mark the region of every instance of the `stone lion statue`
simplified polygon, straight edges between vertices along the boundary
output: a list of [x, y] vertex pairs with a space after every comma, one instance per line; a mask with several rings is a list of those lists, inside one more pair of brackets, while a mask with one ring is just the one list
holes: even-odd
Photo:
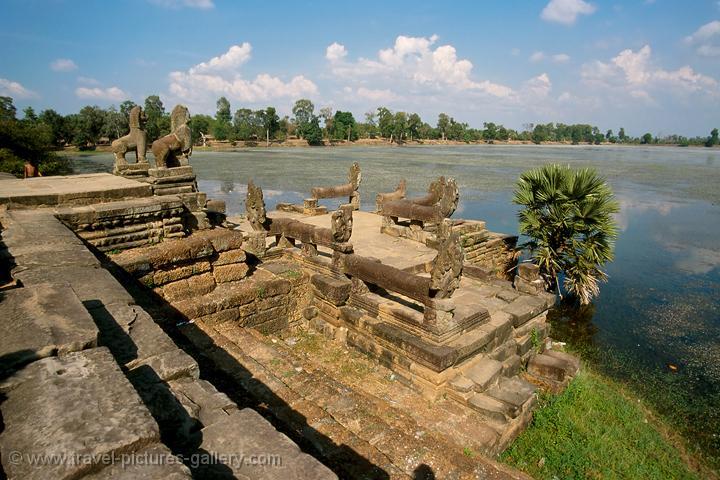
[[111, 145], [112, 151], [115, 156], [115, 165], [127, 165], [127, 161], [124, 155], [129, 151], [136, 151], [136, 163], [147, 163], [146, 155], [147, 147], [147, 135], [144, 129], [146, 118], [145, 114], [140, 106], [134, 106], [129, 113], [129, 126], [130, 130], [128, 134], [113, 141]]
[[189, 164], [189, 158], [192, 153], [191, 128], [187, 125], [191, 118], [188, 109], [183, 105], [176, 105], [172, 111], [171, 116], [171, 133], [154, 141], [151, 148], [155, 159], [157, 168], [164, 168], [182, 166]]

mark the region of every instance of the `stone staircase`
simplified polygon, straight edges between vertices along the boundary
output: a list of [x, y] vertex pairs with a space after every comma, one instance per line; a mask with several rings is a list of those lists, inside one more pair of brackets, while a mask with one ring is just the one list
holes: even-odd
[[[319, 367], [316, 355], [303, 356], [281, 339], [263, 336], [257, 332], [226, 323], [212, 326], [200, 321], [182, 328], [181, 332], [206, 354], [220, 370], [226, 372], [263, 405], [285, 430], [294, 431], [311, 443], [322, 460], [344, 478], [526, 478], [520, 474], [479, 455], [487, 452], [487, 442], [497, 442], [498, 434], [482, 423], [483, 417], [469, 412], [454, 412], [457, 403], [445, 400], [433, 415], [427, 415], [431, 409], [416, 404], [411, 410], [422, 411], [422, 415], [413, 415], [409, 409], [411, 402], [428, 403], [412, 390], [396, 382], [380, 397], [346, 380], [336, 371]], [[354, 361], [377, 365], [360, 354], [347, 351]], [[454, 428], [459, 422], [478, 421], [472, 428]], [[324, 351], [341, 348], [322, 338]], [[378, 366], [386, 377], [394, 374], [390, 371]], [[348, 462], [349, 449], [353, 450], [355, 458]], [[363, 378], [369, 382], [387, 383], [377, 379]], [[431, 472], [434, 477], [428, 476], [423, 472]], [[326, 362], [329, 368], [334, 362]]]
[[8, 270], [17, 281], [10, 290], [0, 292], [0, 448], [2, 464], [0, 478], [18, 479], [71, 478], [150, 478], [337, 479], [329, 469], [301, 449], [253, 409], [242, 407], [201, 377], [198, 363], [172, 340], [67, 227], [63, 226], [49, 210], [1, 212], [0, 268]]

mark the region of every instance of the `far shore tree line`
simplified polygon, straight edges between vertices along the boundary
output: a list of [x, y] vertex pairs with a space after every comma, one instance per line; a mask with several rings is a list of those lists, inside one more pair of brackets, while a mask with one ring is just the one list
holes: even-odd
[[[297, 100], [292, 109], [292, 116], [280, 117], [273, 106], [258, 110], [239, 108], [233, 112], [228, 98], [222, 97], [216, 102], [216, 115], [193, 114], [191, 122], [194, 143], [202, 144], [207, 140], [264, 144], [284, 141], [291, 138], [302, 138], [312, 145], [342, 141], [352, 142], [361, 139], [382, 139], [389, 142], [400, 143], [429, 140], [447, 140], [457, 142], [491, 142], [520, 141], [537, 143], [556, 142], [579, 144], [658, 144], [710, 146], [718, 144], [718, 130], [713, 128], [709, 136], [686, 137], [679, 135], [655, 136], [649, 132], [637, 137], [626, 134], [624, 127], [602, 131], [598, 127], [587, 124], [568, 125], [561, 123], [527, 124], [519, 131], [491, 122], [485, 122], [482, 128], [475, 128], [444, 113], [439, 114], [433, 126], [415, 113], [393, 111], [383, 106], [364, 114], [363, 121], [358, 121], [350, 111], [333, 111], [329, 106], [316, 110], [314, 104], [308, 99]], [[24, 109], [21, 122], [46, 129], [52, 146], [59, 147], [73, 145], [82, 149], [109, 142], [127, 133], [129, 112], [137, 104], [127, 99], [117, 107], [113, 106], [104, 109], [97, 106], [85, 106], [79, 112], [63, 116], [50, 108], [37, 114], [31, 106]], [[169, 114], [158, 95], [150, 95], [142, 104], [147, 118], [146, 129], [150, 142], [170, 132]], [[15, 118], [15, 108], [10, 97], [2, 97], [3, 115]]]
[[[541, 143], [556, 142], [579, 144], [667, 144], [685, 146], [694, 145], [711, 147], [718, 144], [718, 129], [714, 128], [708, 137], [687, 137], [672, 135], [659, 138], [649, 133], [636, 137], [628, 135], [623, 128], [601, 132], [598, 127], [587, 124], [566, 125], [561, 123], [527, 124], [519, 131], [491, 122], [485, 122], [482, 128], [475, 128], [444, 113], [439, 114], [434, 126], [424, 120], [418, 114], [392, 110], [383, 106], [364, 114], [363, 121], [358, 121], [351, 112], [324, 107], [316, 111], [314, 104], [308, 99], [297, 100], [292, 109], [292, 116], [280, 116], [272, 105], [264, 109], [237, 108], [234, 113], [226, 97], [217, 100], [215, 115], [194, 114], [190, 122], [195, 145], [220, 142], [236, 145], [241, 141], [246, 146], [283, 142], [289, 139], [305, 139], [311, 146], [339, 142], [354, 142], [360, 139], [375, 139], [398, 144], [427, 141], [480, 142], [489, 143], [511, 141]], [[24, 160], [37, 164], [43, 174], [67, 172], [67, 161], [51, 153], [72, 145], [81, 150], [94, 149], [97, 145], [106, 144], [128, 133], [129, 112], [136, 104], [130, 100], [105, 108], [89, 105], [72, 114], [62, 115], [50, 108], [37, 113], [32, 107], [25, 108], [20, 119], [12, 98], [0, 95], [0, 170], [21, 175]], [[147, 96], [142, 106], [147, 119], [145, 128], [149, 143], [171, 131], [169, 113], [158, 95]]]

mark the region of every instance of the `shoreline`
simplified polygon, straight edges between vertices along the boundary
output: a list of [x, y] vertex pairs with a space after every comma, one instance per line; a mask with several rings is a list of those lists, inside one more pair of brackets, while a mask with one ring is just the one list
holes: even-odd
[[[628, 147], [632, 148], [645, 147], [661, 147], [666, 148], [670, 147], [687, 149], [712, 151], [720, 149], [720, 145], [709, 147], [698, 145], [683, 146], [676, 144], [651, 144], [617, 143], [604, 142], [600, 144], [589, 143], [555, 142], [543, 142], [537, 145], [531, 141], [512, 140], [508, 141], [473, 141], [469, 142], [450, 140], [436, 140], [410, 141], [401, 143], [391, 142], [384, 139], [360, 139], [356, 141], [335, 141], [324, 143], [320, 145], [309, 145], [306, 140], [296, 139], [290, 139], [283, 141], [272, 141], [269, 146], [262, 142], [247, 141], [227, 142], [214, 141], [210, 144], [205, 146], [200, 145], [194, 146], [193, 150], [209, 152], [219, 152], [234, 151], [240, 149], [269, 149], [324, 148], [383, 147], [401, 148], [406, 147], [440, 147], [483, 146], [556, 147]], [[76, 154], [111, 153], [111, 145], [97, 145], [93, 150], [80, 150], [76, 147], [65, 147], [56, 151], [56, 153], [67, 154]]]

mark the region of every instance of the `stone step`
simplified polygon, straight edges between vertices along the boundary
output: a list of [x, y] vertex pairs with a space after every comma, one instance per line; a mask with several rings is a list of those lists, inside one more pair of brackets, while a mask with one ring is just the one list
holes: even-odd
[[474, 385], [473, 390], [477, 392], [482, 392], [489, 388], [498, 379], [502, 372], [503, 368], [503, 364], [499, 361], [488, 358], [484, 358], [463, 371], [463, 375], [472, 381]]
[[500, 401], [483, 393], [475, 393], [467, 400], [470, 407], [484, 415], [489, 419], [500, 424], [504, 424], [507, 423], [508, 419], [517, 417], [517, 411], [503, 402]]
[[[9, 479], [77, 478], [103, 467], [83, 459], [133, 453], [160, 442], [158, 426], [139, 396], [120, 370], [108, 349], [102, 347], [36, 361], [5, 380], [0, 390], [6, 399], [2, 404], [3, 431], [0, 435], [3, 468]], [[48, 459], [52, 455], [65, 455], [69, 458], [81, 460], [33, 463], [26, 459], [33, 455]], [[184, 474], [187, 470], [177, 465], [166, 465], [165, 473]], [[26, 461], [8, 461], [7, 454], [13, 451], [20, 452]], [[157, 478], [165, 476], [157, 472]]]
[[58, 285], [45, 283], [9, 290], [3, 293], [3, 297], [0, 301], [0, 355], [3, 359], [0, 371], [11, 370], [34, 360], [55, 355], [63, 355], [95, 346], [97, 342], [98, 330], [92, 318], [71, 288], [63, 284]]
[[507, 405], [510, 410], [510, 416], [514, 418], [521, 412], [528, 409], [534, 401], [537, 387], [530, 383], [517, 377], [510, 378], [501, 378], [498, 383], [487, 390], [486, 395]]
[[195, 473], [196, 477], [207, 478], [239, 478], [271, 480], [303, 480], [307, 479], [332, 480], [338, 478], [332, 471], [309, 455], [301, 451], [299, 447], [286, 436], [278, 431], [265, 419], [254, 410], [247, 408], [233, 412], [223, 420], [203, 428], [201, 448], [210, 458], [227, 459], [218, 463], [200, 466]]
[[[299, 357], [281, 341], [274, 343], [259, 334], [225, 324], [214, 328], [215, 332], [211, 334], [213, 341], [239, 360], [250, 372], [255, 380], [263, 383], [284, 400], [322, 434], [328, 436], [335, 445], [346, 443], [352, 445], [355, 451], [380, 469], [368, 477], [371, 472], [343, 471], [348, 466], [339, 466], [345, 476], [372, 478], [379, 475], [395, 478], [407, 478], [414, 475], [414, 470], [422, 464], [431, 465], [438, 478], [462, 477], [463, 473], [499, 471], [494, 464], [475, 461], [462, 454], [462, 448], [452, 448], [434, 434], [419, 426], [411, 416], [372, 395], [351, 387]], [[325, 444], [323, 456], [329, 464], [338, 467], [339, 452]], [[282, 422], [288, 422], [298, 428], [297, 421], [285, 418], [284, 408], [280, 407], [274, 414]], [[207, 333], [207, 327], [200, 325]]]

